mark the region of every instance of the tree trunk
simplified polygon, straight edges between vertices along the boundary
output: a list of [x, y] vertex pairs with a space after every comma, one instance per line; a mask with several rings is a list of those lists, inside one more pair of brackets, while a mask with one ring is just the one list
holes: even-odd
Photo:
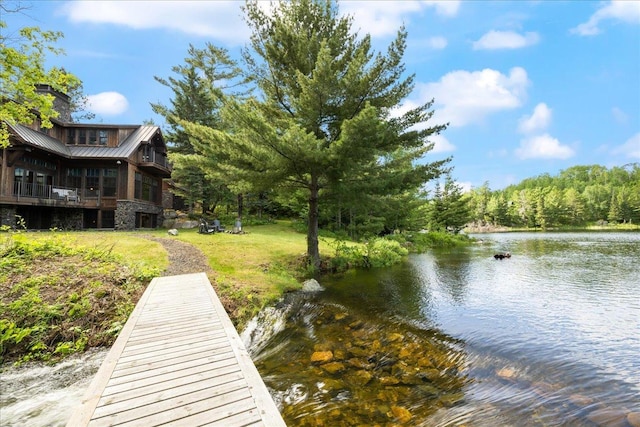
[[237, 215], [239, 220], [242, 220], [243, 210], [243, 194], [241, 193], [240, 192], [237, 196]]
[[317, 270], [320, 268], [319, 239], [318, 241], [318, 222], [319, 210], [318, 195], [319, 191], [318, 184], [318, 177], [312, 174], [309, 190], [310, 192], [308, 201], [309, 205], [308, 230], [307, 237], [307, 255], [312, 266]]

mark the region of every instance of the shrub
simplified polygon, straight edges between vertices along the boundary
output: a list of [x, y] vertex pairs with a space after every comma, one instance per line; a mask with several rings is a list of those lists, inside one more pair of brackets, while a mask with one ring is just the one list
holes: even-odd
[[82, 351], [88, 346], [110, 345], [114, 339], [114, 325], [124, 323], [148, 281], [159, 273], [158, 269], [130, 263], [121, 256], [112, 253], [112, 248], [86, 247], [75, 245], [57, 234], [40, 238], [27, 238], [25, 234], [13, 234], [0, 247], [0, 267], [2, 274], [0, 285], [0, 365], [5, 361], [55, 360], [71, 353]]

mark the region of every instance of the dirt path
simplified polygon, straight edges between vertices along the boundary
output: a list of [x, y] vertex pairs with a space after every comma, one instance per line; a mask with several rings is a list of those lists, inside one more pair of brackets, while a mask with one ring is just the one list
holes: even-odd
[[148, 239], [159, 243], [168, 251], [169, 264], [167, 268], [162, 274], [162, 276], [168, 276], [204, 272], [209, 275], [212, 271], [204, 254], [194, 246], [171, 238], [164, 238], [148, 237]]

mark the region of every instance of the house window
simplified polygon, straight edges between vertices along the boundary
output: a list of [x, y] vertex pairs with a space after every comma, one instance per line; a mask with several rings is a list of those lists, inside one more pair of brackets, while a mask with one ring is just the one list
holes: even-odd
[[74, 189], [78, 189], [82, 187], [82, 168], [69, 168], [67, 171], [66, 182], [66, 186]]
[[137, 172], [135, 175], [135, 182], [134, 197], [142, 200], [154, 202], [157, 201], [159, 192], [158, 189], [159, 187], [157, 179], [151, 177]]
[[93, 129], [90, 129], [88, 132], [88, 139], [87, 144], [90, 145], [96, 145], [97, 143], [97, 130]]
[[83, 145], [86, 144], [86, 136], [87, 134], [86, 129], [81, 128], [80, 130], [79, 128], [78, 135], [77, 144]]
[[26, 174], [24, 169], [20, 168], [16, 168], [14, 171], [14, 194], [19, 195], [26, 195], [27, 191], [25, 179]]
[[99, 141], [99, 145], [104, 146], [106, 146], [108, 143], [108, 131], [106, 130], [100, 130], [98, 131]]
[[67, 144], [71, 145], [75, 145], [76, 143], [76, 129], [74, 128], [71, 128], [67, 129]]
[[142, 195], [142, 177], [141, 173], [137, 172], [135, 174], [135, 181], [134, 196], [137, 200], [142, 198], [141, 193]]
[[85, 194], [86, 197], [97, 197], [99, 193], [98, 194], [99, 189], [100, 169], [94, 168], [87, 168], [86, 171]]
[[103, 169], [103, 196], [108, 197], [112, 197], [116, 195], [117, 169]]
[[152, 180], [149, 176], [143, 175], [142, 180], [142, 194], [141, 198], [148, 201], [151, 200], [151, 186]]
[[155, 179], [154, 178], [151, 182], [151, 191], [150, 198], [149, 200], [154, 202], [158, 200], [158, 181]]

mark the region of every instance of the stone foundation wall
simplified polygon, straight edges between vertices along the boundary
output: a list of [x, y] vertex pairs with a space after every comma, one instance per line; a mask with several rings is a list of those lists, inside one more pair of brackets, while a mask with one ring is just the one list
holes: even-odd
[[79, 209], [56, 209], [53, 213], [52, 221], [51, 223], [52, 227], [58, 228], [64, 230], [81, 230], [83, 227], [83, 211]]
[[167, 190], [166, 190], [162, 192], [162, 204], [164, 209], [173, 209], [174, 205], [174, 194]]
[[117, 203], [115, 213], [115, 230], [132, 230], [136, 228], [136, 213], [144, 213], [156, 215], [157, 221], [157, 227], [161, 227], [163, 220], [163, 207], [143, 202], [127, 200], [118, 200]]
[[0, 226], [8, 226], [14, 228], [16, 225], [16, 221], [15, 214], [16, 216], [16, 211], [15, 207], [0, 207]]

